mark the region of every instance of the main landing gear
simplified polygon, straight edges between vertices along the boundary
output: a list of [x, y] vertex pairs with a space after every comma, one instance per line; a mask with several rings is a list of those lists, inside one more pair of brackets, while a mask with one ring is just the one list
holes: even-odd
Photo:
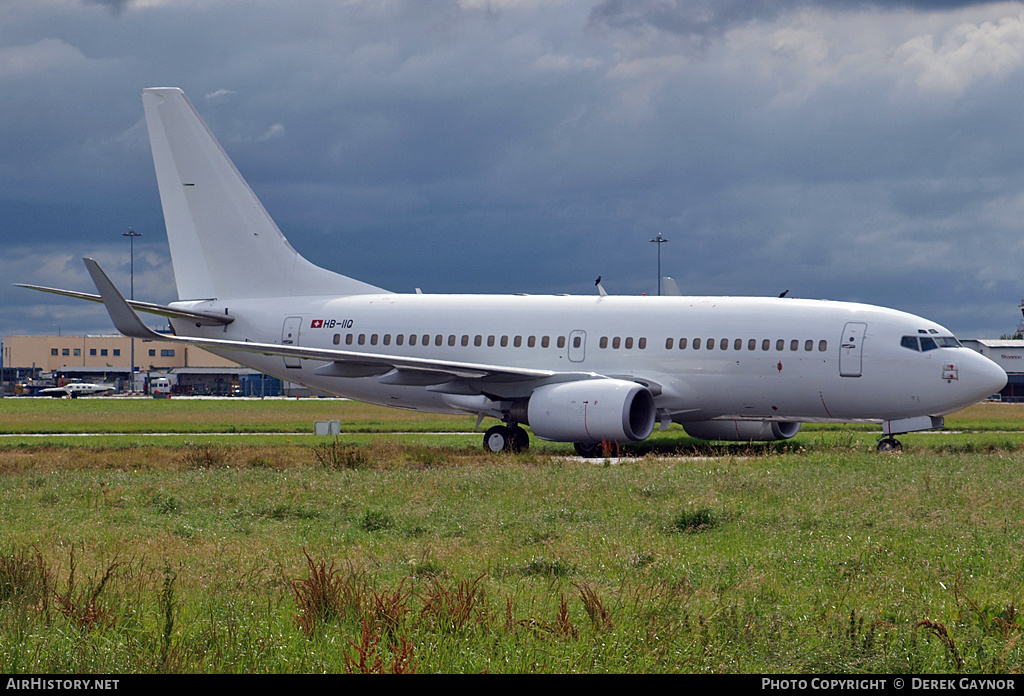
[[493, 452], [507, 452], [516, 453], [526, 451], [529, 447], [529, 434], [515, 422], [507, 425], [495, 425], [487, 430], [483, 439], [484, 449]]
[[585, 458], [610, 457], [617, 457], [619, 454], [619, 447], [617, 442], [609, 441], [601, 442], [577, 442], [573, 444], [577, 455]]

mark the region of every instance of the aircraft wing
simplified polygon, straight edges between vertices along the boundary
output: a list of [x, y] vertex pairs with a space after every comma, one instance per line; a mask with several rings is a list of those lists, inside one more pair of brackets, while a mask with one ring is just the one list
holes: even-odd
[[431, 373], [449, 378], [474, 379], [487, 378], [495, 382], [540, 381], [568, 381], [601, 377], [597, 373], [581, 372], [566, 372], [400, 356], [352, 351], [197, 337], [184, 337], [157, 333], [144, 324], [130, 304], [106, 275], [95, 260], [85, 257], [84, 261], [97, 287], [101, 299], [118, 331], [127, 336], [148, 340], [185, 343], [205, 348], [274, 355], [331, 362], [332, 364], [319, 369], [321, 373], [345, 377], [382, 375], [396, 369], [399, 373], [390, 377], [392, 383], [410, 383], [431, 384]]
[[[225, 325], [233, 322], [234, 318], [229, 315], [182, 310], [163, 305], [133, 300], [125, 300], [129, 306], [137, 310], [170, 318], [181, 318], [204, 325]], [[101, 295], [28, 284], [15, 283], [14, 286], [85, 300], [103, 303]]]

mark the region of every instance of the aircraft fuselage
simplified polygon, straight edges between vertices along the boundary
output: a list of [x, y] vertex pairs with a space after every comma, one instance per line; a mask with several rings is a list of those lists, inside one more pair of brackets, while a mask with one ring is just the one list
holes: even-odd
[[[856, 303], [796, 299], [731, 297], [525, 296], [385, 294], [233, 301], [228, 308], [212, 303], [174, 303], [183, 308], [230, 312], [237, 320], [225, 328], [179, 326], [179, 333], [368, 353], [553, 370], [557, 372], [586, 372], [652, 384], [657, 410], [679, 422], [724, 418], [817, 421], [895, 420], [928, 414], [942, 416], [986, 397], [1001, 388], [1006, 374], [974, 351], [959, 346], [949, 331], [934, 322], [904, 312]], [[473, 411], [448, 393], [449, 376], [435, 384], [396, 384], [391, 370], [370, 370], [371, 374], [323, 375], [324, 361], [231, 352], [223, 354], [261, 371], [329, 393], [378, 404], [441, 412]], [[484, 390], [494, 396], [511, 399], [529, 395], [517, 393], [517, 384], [497, 382]], [[948, 345], [907, 347], [903, 338], [941, 340]]]

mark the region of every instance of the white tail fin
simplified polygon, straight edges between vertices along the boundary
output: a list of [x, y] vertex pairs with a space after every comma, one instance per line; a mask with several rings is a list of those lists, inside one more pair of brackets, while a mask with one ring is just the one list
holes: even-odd
[[277, 296], [362, 294], [386, 292], [379, 288], [316, 266], [299, 255], [289, 244], [182, 91], [177, 88], [144, 89], [143, 101], [179, 299], [250, 298]]

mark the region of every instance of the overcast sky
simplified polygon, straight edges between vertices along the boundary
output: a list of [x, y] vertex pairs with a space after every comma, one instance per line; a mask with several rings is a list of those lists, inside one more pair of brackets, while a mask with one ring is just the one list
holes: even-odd
[[10, 286], [18, 281], [94, 292], [80, 257], [94, 256], [128, 294], [130, 227], [143, 234], [135, 243], [135, 297], [160, 303], [176, 298], [140, 95], [145, 86], [183, 87], [295, 249], [319, 265], [398, 292], [593, 293], [597, 275], [610, 294], [656, 293], [658, 233], [663, 235], [661, 267], [688, 294], [778, 295], [860, 301], [906, 310], [939, 321], [962, 337], [991, 338], [1017, 330], [1024, 258], [1024, 3], [939, 0], [411, 0], [0, 0], [0, 335], [113, 331], [102, 308]]

